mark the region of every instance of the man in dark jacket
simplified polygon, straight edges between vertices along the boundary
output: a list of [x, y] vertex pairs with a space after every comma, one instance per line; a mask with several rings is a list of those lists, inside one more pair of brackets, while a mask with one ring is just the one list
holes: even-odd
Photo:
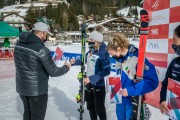
[[20, 34], [19, 40], [16, 45], [15, 48], [14, 53], [14, 57], [16, 69], [16, 90], [19, 94], [22, 101], [24, 105], [24, 112], [23, 119], [26, 120], [44, 120], [47, 105], [48, 95], [48, 84], [49, 76], [54, 77], [62, 75], [66, 73], [67, 73], [70, 68], [71, 64], [72, 64], [76, 61], [70, 60], [70, 64], [65, 62], [63, 66], [61, 67], [57, 67], [54, 63], [52, 59], [50, 54], [50, 50], [46, 47], [45, 48], [44, 42], [48, 39], [48, 35], [52, 35], [49, 30], [48, 26], [44, 23], [40, 22], [38, 22], [34, 24], [34, 27], [32, 32], [25, 32]]

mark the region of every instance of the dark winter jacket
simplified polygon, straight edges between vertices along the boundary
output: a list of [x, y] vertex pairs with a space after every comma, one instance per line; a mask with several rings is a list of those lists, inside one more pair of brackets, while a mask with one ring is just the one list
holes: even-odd
[[57, 67], [54, 63], [51, 57], [49, 49], [45, 46], [41, 40], [33, 33], [29, 32], [25, 32], [20, 34], [19, 40], [16, 45], [15, 47], [14, 54], [14, 58], [16, 70], [16, 89], [19, 94], [26, 96], [36, 96], [44, 94], [48, 92], [48, 85], [49, 75], [53, 77], [62, 75], [68, 72], [68, 66]]
[[166, 100], [166, 95], [168, 83], [168, 78], [170, 78], [179, 82], [180, 82], [180, 57], [176, 57], [178, 58], [173, 59], [168, 68], [166, 74], [166, 76], [162, 83], [162, 86], [160, 94], [160, 103]]
[[100, 46], [99, 50], [94, 52], [91, 55], [90, 51], [86, 54], [87, 64], [87, 76], [88, 76], [90, 80], [92, 85], [99, 86], [103, 86], [105, 85], [104, 81], [104, 77], [110, 74], [111, 67], [110, 66], [110, 62], [109, 53], [107, 52], [105, 43], [103, 42]]

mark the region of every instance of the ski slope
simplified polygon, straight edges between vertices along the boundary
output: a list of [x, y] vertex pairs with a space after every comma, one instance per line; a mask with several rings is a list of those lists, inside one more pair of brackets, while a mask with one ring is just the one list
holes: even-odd
[[[79, 120], [79, 113], [77, 110], [79, 106], [76, 102], [75, 97], [78, 92], [79, 87], [79, 83], [77, 79], [77, 75], [80, 70], [80, 66], [72, 66], [70, 71], [66, 74], [62, 76], [58, 77], [50, 77], [49, 82], [49, 91], [48, 93], [49, 95], [47, 108], [45, 120]], [[22, 120], [23, 112], [23, 106], [18, 94], [16, 93], [15, 82], [15, 73], [14, 62], [12, 61], [0, 61], [1, 70], [0, 75], [0, 120]], [[106, 96], [106, 104], [107, 116], [108, 120], [116, 120], [115, 108], [115, 104], [110, 104], [108, 100], [108, 93]], [[155, 107], [150, 106], [150, 109], [152, 113], [151, 119], [149, 120], [168, 120], [168, 118], [160, 113], [159, 109], [153, 108]], [[80, 44], [74, 44], [72, 45], [65, 46], [63, 45], [59, 45], [64, 51], [71, 52], [79, 53], [81, 49]], [[84, 119], [85, 120], [90, 120], [89, 115], [87, 110], [85, 108]], [[58, 66], [62, 66], [63, 62], [59, 62]], [[50, 47], [51, 51], [57, 47]], [[139, 44], [135, 42], [135, 47]]]

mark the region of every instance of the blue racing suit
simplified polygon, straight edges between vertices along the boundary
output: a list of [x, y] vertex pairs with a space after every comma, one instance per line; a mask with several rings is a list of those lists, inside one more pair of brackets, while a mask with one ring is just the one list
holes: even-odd
[[143, 95], [147, 93], [152, 91], [157, 88], [159, 82], [158, 79], [156, 71], [154, 65], [150, 63], [146, 58], [145, 60], [144, 73], [143, 80], [139, 81], [141, 82], [137, 82], [133, 81], [136, 79], [136, 73], [138, 61], [138, 50], [134, 45], [130, 45], [128, 48], [128, 51], [126, 55], [121, 59], [117, 61], [116, 62], [116, 72], [118, 76], [119, 74], [121, 79], [122, 85], [122, 89], [127, 89], [128, 95], [127, 97], [122, 97], [122, 103], [120, 104], [116, 104], [116, 111], [117, 119], [120, 120], [130, 120], [132, 117], [132, 111], [133, 109], [131, 100], [131, 96]]

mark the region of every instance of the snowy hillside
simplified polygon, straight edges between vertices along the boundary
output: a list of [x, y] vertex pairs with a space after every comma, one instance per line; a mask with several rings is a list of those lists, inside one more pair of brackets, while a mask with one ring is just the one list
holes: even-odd
[[26, 11], [27, 11], [29, 7], [33, 5], [35, 7], [46, 7], [47, 5], [48, 4], [40, 3], [36, 3], [30, 4], [31, 3], [27, 4], [21, 4], [9, 6], [6, 6], [1, 9], [0, 10], [0, 14], [1, 12], [4, 13], [9, 13], [14, 12], [19, 13], [20, 16], [25, 16], [26, 15]]
[[[118, 15], [127, 16], [129, 11], [130, 7], [126, 7], [126, 8], [119, 10], [117, 12]], [[140, 11], [140, 10], [144, 9], [138, 6], [132, 6], [132, 8], [135, 7], [137, 7], [138, 15], [139, 20], [140, 18], [140, 13], [139, 15]]]

